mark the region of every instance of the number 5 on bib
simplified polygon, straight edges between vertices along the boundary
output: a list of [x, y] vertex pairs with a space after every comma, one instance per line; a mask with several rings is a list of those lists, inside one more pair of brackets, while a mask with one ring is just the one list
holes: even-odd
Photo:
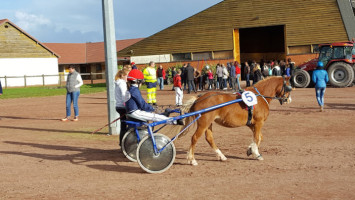
[[244, 103], [248, 106], [252, 106], [257, 104], [257, 99], [256, 95], [252, 92], [250, 91], [246, 91], [242, 93], [242, 99]]

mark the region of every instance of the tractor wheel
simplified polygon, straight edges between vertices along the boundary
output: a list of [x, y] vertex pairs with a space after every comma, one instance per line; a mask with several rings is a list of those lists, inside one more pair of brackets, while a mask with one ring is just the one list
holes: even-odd
[[310, 83], [311, 79], [309, 73], [307, 71], [300, 69], [296, 70], [295, 70], [293, 77], [293, 80], [295, 87], [300, 88], [304, 88], [308, 87], [308, 86]]
[[329, 79], [329, 81], [332, 86], [339, 87], [345, 87], [349, 86], [353, 83], [354, 77], [354, 73], [353, 69], [349, 64], [342, 62], [336, 62], [332, 64], [331, 64], [327, 71], [328, 71]]

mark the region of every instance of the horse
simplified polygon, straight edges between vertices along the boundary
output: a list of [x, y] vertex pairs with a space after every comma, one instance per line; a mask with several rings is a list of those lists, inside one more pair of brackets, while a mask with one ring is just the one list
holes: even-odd
[[[245, 91], [250, 91], [257, 95], [257, 103], [253, 108], [249, 107], [243, 102], [235, 103], [207, 112], [202, 113], [200, 118], [197, 121], [197, 127], [195, 132], [191, 139], [191, 144], [187, 156], [188, 165], [189, 164], [196, 166], [198, 164], [194, 157], [195, 147], [196, 143], [203, 133], [205, 133], [205, 138], [217, 155], [218, 160], [226, 161], [227, 159], [216, 145], [214, 141], [212, 129], [212, 122], [214, 121], [221, 126], [233, 128], [247, 125], [253, 131], [253, 141], [249, 146], [247, 152], [247, 156], [253, 155], [258, 160], [264, 160], [259, 151], [260, 144], [263, 137], [261, 131], [262, 128], [269, 114], [269, 105], [272, 99], [276, 99], [279, 100], [280, 104], [292, 102], [290, 94], [292, 90], [289, 79], [290, 77], [273, 76], [260, 81], [253, 86], [245, 88]], [[204, 109], [219, 104], [234, 100], [237, 98], [241, 98], [241, 93], [237, 94], [218, 92], [208, 92], [184, 105], [185, 107], [184, 111], [192, 112]], [[186, 128], [196, 117], [196, 115], [185, 118], [185, 126], [179, 130], [187, 129], [181, 134], [185, 136], [189, 128]]]

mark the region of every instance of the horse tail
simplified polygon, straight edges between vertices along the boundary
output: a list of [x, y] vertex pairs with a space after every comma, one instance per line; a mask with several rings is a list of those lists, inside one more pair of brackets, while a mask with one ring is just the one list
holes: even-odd
[[[192, 111], [192, 108], [198, 98], [198, 96], [195, 96], [191, 98], [186, 102], [184, 103], [182, 107], [182, 111], [183, 113], [187, 113]], [[184, 120], [184, 124], [186, 125], [179, 127], [181, 128], [177, 131], [179, 132], [187, 127], [196, 117], [197, 116], [189, 116], [191, 117], [186, 117]], [[190, 126], [178, 137], [181, 137], [187, 134], [192, 126]]]

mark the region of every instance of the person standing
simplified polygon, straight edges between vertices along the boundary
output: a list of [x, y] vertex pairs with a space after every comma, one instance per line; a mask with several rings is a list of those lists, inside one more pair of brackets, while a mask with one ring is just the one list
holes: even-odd
[[144, 79], [147, 86], [147, 102], [150, 104], [156, 105], [156, 92], [157, 80], [155, 67], [155, 63], [152, 61], [151, 61], [148, 66], [143, 71]]
[[70, 120], [71, 112], [71, 104], [73, 103], [74, 112], [75, 116], [72, 120], [73, 121], [78, 121], [79, 113], [78, 100], [80, 93], [80, 88], [83, 84], [82, 78], [80, 74], [75, 70], [75, 66], [70, 64], [69, 69], [69, 73], [67, 77], [66, 88], [67, 92], [66, 97], [66, 117], [60, 120], [63, 121], [68, 121]]
[[324, 108], [324, 96], [326, 88], [326, 84], [329, 80], [328, 74], [326, 70], [325, 71], [323, 62], [319, 61], [317, 64], [317, 67], [315, 71], [314, 69], [312, 76], [312, 80], [315, 84], [315, 88], [316, 96], [317, 101], [320, 107], [320, 112], [323, 112]]
[[126, 85], [127, 80], [127, 76], [129, 72], [128, 70], [119, 70], [116, 75], [115, 78], [115, 94], [116, 106], [116, 110], [119, 114], [120, 116], [120, 129], [119, 144], [121, 147], [121, 143], [125, 133], [127, 129], [125, 121], [126, 119], [126, 112], [125, 103], [129, 98], [129, 94], [127, 91], [127, 83]]
[[157, 82], [161, 91], [162, 90], [164, 89], [164, 82], [166, 75], [165, 69], [164, 71], [162, 64], [161, 66], [160, 64], [156, 72], [157, 74]]
[[209, 90], [213, 89], [213, 82], [214, 80], [213, 73], [209, 66], [206, 66], [207, 71], [208, 85], [208, 90]]
[[188, 85], [188, 95], [192, 90], [196, 93], [197, 93], [196, 88], [194, 82], [194, 73], [195, 69], [189, 64], [191, 63], [188, 63], [186, 69], [186, 77]]
[[235, 93], [236, 89], [236, 68], [235, 64], [230, 64], [231, 68], [230, 66], [230, 81], [231, 85], [230, 83], [230, 88], [232, 88]]
[[216, 71], [217, 78], [216, 89], [222, 89], [223, 73], [223, 69], [220, 64], [217, 64]]
[[254, 70], [253, 74], [254, 76], [254, 80], [253, 85], [260, 81], [262, 79], [262, 75], [261, 71], [260, 66], [261, 65], [257, 64], [256, 65], [253, 70]]
[[295, 64], [296, 63], [292, 62], [291, 58], [289, 58], [288, 57], [287, 62], [290, 72], [290, 77], [291, 75], [290, 82], [291, 85], [294, 89], [294, 83], [293, 79], [295, 68]]
[[227, 80], [229, 76], [229, 74], [227, 68], [224, 64], [222, 64], [223, 76], [223, 87], [222, 85], [223, 90], [227, 90], [228, 85], [227, 84]]
[[183, 91], [184, 89], [184, 91], [186, 90], [187, 78], [187, 74], [186, 67], [187, 69], [187, 64], [183, 64], [183, 66], [181, 68], [182, 73], [181, 74], [181, 79], [183, 80], [181, 80], [184, 87]]
[[[177, 73], [176, 68], [177, 67], [172, 67], [171, 73], [171, 77], [174, 78]], [[174, 86], [173, 84], [172, 91], [174, 91]]]
[[238, 86], [238, 91], [242, 90], [241, 89], [240, 83], [241, 71], [241, 67], [238, 61], [235, 61], [234, 65], [235, 67], [236, 78], [236, 82]]
[[179, 69], [178, 68], [177, 73], [173, 78], [173, 83], [176, 96], [176, 105], [178, 106], [182, 106], [183, 94], [181, 80], [181, 70]]
[[250, 72], [251, 70], [249, 65], [248, 62], [245, 62], [245, 70], [244, 68], [246, 83], [246, 87], [249, 87], [250, 85]]

